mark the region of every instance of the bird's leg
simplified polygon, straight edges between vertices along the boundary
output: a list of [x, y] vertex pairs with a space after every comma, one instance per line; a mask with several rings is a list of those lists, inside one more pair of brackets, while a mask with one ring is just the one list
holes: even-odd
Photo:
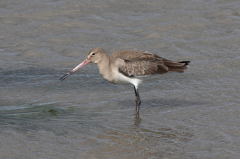
[[135, 93], [136, 99], [135, 98], [136, 104], [136, 114], [139, 115], [139, 111], [141, 103], [140, 97], [139, 94], [138, 89], [134, 86]]

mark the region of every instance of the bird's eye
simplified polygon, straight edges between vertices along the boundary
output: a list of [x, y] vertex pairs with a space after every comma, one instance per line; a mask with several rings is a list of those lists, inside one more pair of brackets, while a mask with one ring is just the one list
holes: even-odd
[[92, 56], [96, 55], [94, 54], [96, 53], [92, 53]]

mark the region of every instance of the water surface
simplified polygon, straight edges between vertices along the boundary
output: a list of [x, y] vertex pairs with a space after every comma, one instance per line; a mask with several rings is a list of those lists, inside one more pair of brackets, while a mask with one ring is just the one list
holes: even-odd
[[[9, 0], [0, 2], [0, 118], [0, 158], [16, 158], [20, 159], [47, 158], [112, 158], [116, 159], [149, 158], [239, 158], [240, 136], [239, 130], [240, 126], [239, 109], [240, 49], [240, 2], [236, 0], [226, 1], [208, 1], [192, 0], [168, 1], [146, 0], [128, 1], [104, 0], [100, 2], [95, 0], [83, 1], [72, 0], [68, 1], [58, 0], [25, 0], [19, 1]], [[106, 52], [110, 54], [115, 51], [127, 49], [147, 50], [167, 59], [176, 60], [192, 60], [190, 67], [184, 74], [175, 73], [162, 75], [157, 81], [141, 85], [139, 89], [142, 102], [139, 119], [134, 116], [135, 106], [133, 86], [115, 85], [107, 82], [99, 75], [97, 66], [91, 63], [62, 82], [58, 79], [85, 59], [89, 49], [98, 46], [104, 48]]]

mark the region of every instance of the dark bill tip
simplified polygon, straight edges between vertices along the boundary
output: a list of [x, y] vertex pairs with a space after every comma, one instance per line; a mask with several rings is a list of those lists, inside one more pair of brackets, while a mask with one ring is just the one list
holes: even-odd
[[72, 72], [69, 72], [60, 78], [61, 82], [62, 81], [75, 72], [70, 71]]

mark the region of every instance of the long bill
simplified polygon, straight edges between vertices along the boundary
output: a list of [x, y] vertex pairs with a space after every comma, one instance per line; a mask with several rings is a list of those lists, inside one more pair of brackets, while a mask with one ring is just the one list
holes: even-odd
[[84, 60], [84, 61], [77, 66], [72, 70], [60, 78], [61, 82], [62, 81], [72, 74], [78, 70], [82, 67], [91, 62], [87, 59]]

